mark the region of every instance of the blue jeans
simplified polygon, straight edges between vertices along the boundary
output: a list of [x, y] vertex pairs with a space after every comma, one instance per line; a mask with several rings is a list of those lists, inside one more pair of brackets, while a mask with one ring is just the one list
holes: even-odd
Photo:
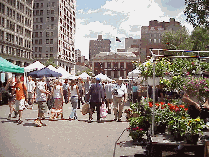
[[73, 108], [71, 113], [69, 117], [69, 118], [73, 119], [75, 116], [75, 119], [77, 119], [77, 115], [76, 112], [78, 101], [78, 97], [76, 96], [72, 96], [71, 99], [71, 103]]

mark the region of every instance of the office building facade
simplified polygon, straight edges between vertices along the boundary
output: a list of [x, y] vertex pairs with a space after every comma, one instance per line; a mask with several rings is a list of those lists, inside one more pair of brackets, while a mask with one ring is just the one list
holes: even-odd
[[75, 64], [75, 53], [74, 46], [75, 32], [76, 24], [75, 20], [76, 2], [75, 0], [61, 0], [57, 1], [53, 0], [50, 1], [46, 0], [34, 0], [33, 21], [33, 55], [34, 59], [41, 61], [43, 63], [50, 59], [58, 66], [65, 68], [67, 72], [73, 73], [74, 68]]
[[32, 53], [32, 40], [33, 18], [33, 0], [1, 0], [0, 3], [0, 56], [17, 65], [22, 66], [20, 67], [26, 66], [33, 62]]

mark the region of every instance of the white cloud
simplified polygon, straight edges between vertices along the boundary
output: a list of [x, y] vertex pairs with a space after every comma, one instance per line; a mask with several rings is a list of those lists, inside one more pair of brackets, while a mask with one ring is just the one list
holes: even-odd
[[[111, 1], [106, 1], [106, 4], [97, 9], [93, 10], [89, 10], [85, 12], [82, 10], [77, 10], [77, 15], [78, 17], [76, 23], [77, 31], [76, 29], [75, 48], [80, 49], [83, 55], [85, 55], [88, 59], [89, 47], [89, 40], [96, 39], [99, 34], [103, 35], [103, 38], [111, 39], [111, 47], [112, 51], [115, 51], [115, 47], [120, 48], [124, 48], [124, 38], [132, 37], [135, 38], [141, 38], [141, 26], [149, 26], [149, 21], [153, 20], [157, 20], [160, 22], [165, 21], [169, 21], [170, 18], [166, 12], [163, 12], [161, 6], [153, 0], [113, 0]], [[190, 33], [193, 29], [192, 26], [186, 22], [185, 23], [185, 18], [184, 14], [182, 10], [178, 10], [179, 14], [171, 18], [174, 18], [189, 29]], [[120, 38], [122, 42], [117, 44], [115, 41], [116, 36]]]

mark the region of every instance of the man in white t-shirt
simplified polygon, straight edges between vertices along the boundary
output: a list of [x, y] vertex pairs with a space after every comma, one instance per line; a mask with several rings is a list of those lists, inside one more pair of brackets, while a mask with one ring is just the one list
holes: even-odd
[[36, 86], [34, 81], [33, 81], [31, 76], [28, 76], [27, 90], [28, 94], [28, 102], [30, 106], [31, 104], [31, 109], [33, 109], [33, 105], [34, 101], [35, 93], [34, 94]]
[[115, 118], [114, 120], [116, 121], [118, 117], [118, 122], [121, 122], [122, 112], [124, 105], [124, 104], [127, 100], [127, 90], [126, 85], [122, 84], [122, 80], [118, 80], [112, 92], [113, 94], [113, 100], [114, 110]]
[[41, 126], [45, 126], [47, 125], [43, 123], [42, 124], [41, 119], [44, 118], [44, 114], [45, 114], [47, 110], [47, 106], [46, 102], [47, 98], [47, 94], [48, 94], [51, 92], [47, 90], [47, 88], [45, 80], [46, 80], [44, 76], [37, 84], [36, 89], [36, 101], [38, 105], [38, 117], [35, 121], [35, 124], [40, 127]]

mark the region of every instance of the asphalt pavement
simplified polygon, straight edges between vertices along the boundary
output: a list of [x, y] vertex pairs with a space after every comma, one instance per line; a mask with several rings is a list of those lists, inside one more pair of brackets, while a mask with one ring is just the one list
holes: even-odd
[[[82, 115], [81, 110], [77, 110], [78, 120], [69, 121], [67, 120], [49, 121], [49, 116], [51, 115], [46, 114], [46, 118], [43, 122], [48, 126], [35, 127], [34, 120], [37, 116], [37, 106], [35, 103], [33, 110], [28, 109], [23, 111], [23, 123], [18, 126], [14, 117], [11, 121], [7, 120], [9, 109], [9, 105], [4, 105], [0, 106], [0, 153], [0, 157], [70, 157], [112, 157], [115, 149], [115, 157], [126, 156], [133, 157], [135, 154], [143, 152], [142, 146], [137, 146], [132, 144], [132, 139], [128, 136], [130, 132], [125, 131], [119, 140], [115, 148], [115, 143], [123, 131], [125, 129], [129, 127], [129, 123], [126, 120], [125, 115], [123, 112], [122, 122], [113, 121], [114, 117], [113, 113], [107, 115], [106, 119], [102, 120], [102, 123], [96, 123], [96, 113], [93, 114], [93, 123], [87, 123], [88, 115]], [[70, 103], [63, 105], [64, 114], [64, 118], [68, 119], [72, 109]], [[124, 108], [129, 108], [128, 102]]]

